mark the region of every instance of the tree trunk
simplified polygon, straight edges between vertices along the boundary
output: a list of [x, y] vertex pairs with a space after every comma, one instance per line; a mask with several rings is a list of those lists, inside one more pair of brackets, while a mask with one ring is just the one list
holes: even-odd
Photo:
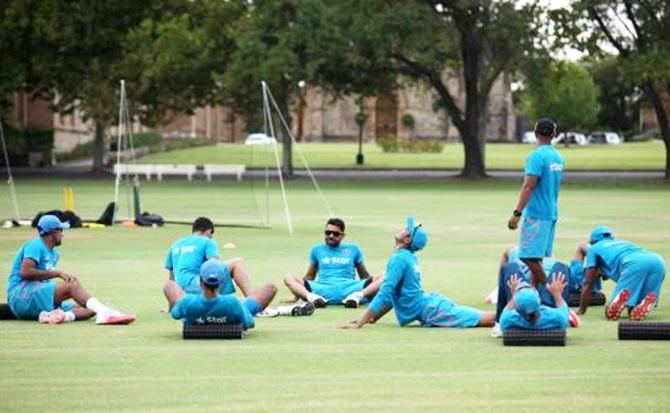
[[104, 159], [105, 145], [104, 136], [105, 128], [101, 121], [95, 121], [95, 134], [93, 152], [93, 161], [92, 172], [98, 173], [103, 171], [104, 165]]
[[480, 139], [479, 132], [480, 97], [479, 92], [480, 60], [481, 56], [478, 41], [473, 33], [462, 32], [461, 48], [461, 52], [463, 60], [463, 72], [465, 84], [465, 121], [462, 130], [460, 130], [464, 146], [465, 156], [465, 162], [461, 174], [464, 178], [477, 179], [487, 177], [483, 154], [483, 145]]
[[283, 146], [282, 169], [282, 173], [284, 178], [289, 179], [293, 178], [294, 174], [294, 169], [292, 159], [292, 140], [288, 133], [284, 133]]
[[670, 123], [668, 119], [668, 115], [665, 110], [661, 96], [657, 89], [650, 83], [645, 83], [643, 86], [643, 90], [648, 99], [650, 100], [654, 108], [661, 133], [662, 138], [664, 142], [666, 155], [665, 172], [665, 179], [670, 181]]

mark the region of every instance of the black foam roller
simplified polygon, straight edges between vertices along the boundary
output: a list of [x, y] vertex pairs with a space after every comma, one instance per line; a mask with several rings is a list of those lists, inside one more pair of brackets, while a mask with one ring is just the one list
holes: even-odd
[[[593, 292], [589, 299], [589, 306], [603, 306], [606, 302], [606, 296], [601, 292]], [[580, 303], [580, 293], [571, 293], [567, 303], [569, 307], [579, 307]]]
[[566, 335], [566, 331], [560, 329], [538, 330], [511, 329], [504, 332], [503, 339], [503, 344], [506, 346], [565, 346]]
[[192, 325], [183, 325], [183, 339], [241, 339], [243, 336], [244, 329], [242, 324], [214, 324]]
[[15, 320], [16, 316], [14, 314], [11, 310], [8, 304], [4, 303], [0, 303], [0, 320]]
[[618, 338], [621, 340], [670, 340], [670, 322], [633, 321], [620, 321], [618, 325]]

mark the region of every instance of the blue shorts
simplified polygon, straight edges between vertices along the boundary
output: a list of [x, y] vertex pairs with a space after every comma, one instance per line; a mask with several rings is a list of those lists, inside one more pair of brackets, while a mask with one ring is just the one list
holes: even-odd
[[[50, 281], [46, 282], [34, 281], [23, 281], [11, 291], [8, 297], [8, 303], [13, 313], [16, 315], [17, 319], [36, 320], [42, 311], [51, 311], [57, 308], [54, 301], [55, 295], [56, 283]], [[75, 307], [69, 300], [61, 303], [58, 308], [68, 311]]]
[[445, 297], [435, 293], [432, 293], [426, 296], [426, 305], [422, 311], [419, 320], [424, 327], [459, 327], [463, 328], [476, 327], [480, 324], [481, 311], [471, 307], [459, 305], [454, 303]]
[[[586, 280], [585, 273], [583, 266], [583, 262], [579, 260], [572, 260], [570, 264], [570, 276], [569, 283], [566, 289], [571, 293], [581, 293], [582, 286]], [[596, 277], [592, 292], [599, 292], [602, 287], [602, 281], [600, 277]]]
[[522, 220], [521, 226], [519, 248], [519, 258], [536, 258], [540, 259], [552, 256], [554, 238], [555, 234], [556, 221], [544, 220], [524, 216]]
[[305, 286], [307, 289], [313, 293], [321, 296], [327, 300], [328, 304], [335, 305], [342, 304], [342, 302], [349, 294], [363, 290], [366, 286], [370, 279], [357, 280], [353, 279], [340, 281], [334, 284], [325, 284], [317, 281], [309, 280], [304, 280]]
[[[664, 279], [666, 270], [664, 260], [660, 255], [652, 253], [636, 253], [630, 255], [624, 259], [621, 272], [612, 295], [612, 300], [623, 288], [627, 289], [631, 292], [631, 296], [626, 305], [632, 307], [641, 302], [648, 293], [655, 293], [659, 298], [662, 283]], [[656, 302], [658, 304], [658, 297]]]

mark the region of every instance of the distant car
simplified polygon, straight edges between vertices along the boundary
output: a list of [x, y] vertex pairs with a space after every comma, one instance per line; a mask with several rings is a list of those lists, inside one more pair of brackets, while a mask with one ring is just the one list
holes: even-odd
[[523, 134], [522, 139], [522, 143], [525, 144], [533, 144], [537, 143], [537, 139], [534, 131], [528, 131]]
[[618, 133], [612, 132], [595, 132], [589, 135], [589, 143], [596, 144], [606, 144], [617, 145], [622, 143], [623, 141], [622, 137]]
[[275, 144], [277, 143], [276, 139], [267, 135], [263, 133], [253, 133], [249, 134], [245, 140], [245, 145], [262, 145]]
[[565, 140], [568, 139], [568, 144], [573, 145], [573, 144], [580, 145], [586, 145], [589, 143], [587, 138], [584, 134], [576, 132], [565, 132], [560, 134], [552, 139], [551, 143], [554, 145], [565, 144]]

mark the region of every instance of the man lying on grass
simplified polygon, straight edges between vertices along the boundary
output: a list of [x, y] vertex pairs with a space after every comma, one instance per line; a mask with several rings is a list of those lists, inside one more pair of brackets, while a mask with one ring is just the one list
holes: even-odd
[[500, 324], [503, 332], [512, 329], [543, 330], [548, 329], [566, 329], [569, 324], [569, 309], [562, 295], [566, 285], [565, 275], [559, 272], [552, 275], [552, 280], [545, 286], [555, 302], [553, 307], [542, 304], [540, 295], [534, 287], [517, 275], [511, 276], [508, 282], [509, 289], [512, 293], [512, 297], [507, 304], [500, 317]]
[[226, 264], [217, 260], [210, 260], [202, 264], [199, 275], [199, 282], [201, 290], [200, 294], [186, 293], [173, 281], [168, 281], [164, 286], [163, 290], [166, 298], [170, 304], [171, 314], [174, 319], [181, 319], [186, 324], [192, 325], [197, 324], [231, 324], [242, 323], [245, 329], [253, 328], [255, 324], [253, 316], [265, 309], [275, 296], [277, 289], [274, 284], [268, 283], [253, 291], [244, 299], [240, 300], [232, 294], [221, 295], [219, 289], [229, 278], [229, 273]]
[[[287, 275], [284, 280], [285, 284], [298, 299], [302, 299], [312, 303], [318, 308], [333, 304], [340, 304], [350, 308], [355, 308], [361, 303], [374, 296], [379, 288], [382, 278], [382, 274], [371, 277], [363, 262], [363, 256], [358, 245], [341, 243], [345, 236], [345, 224], [341, 219], [332, 218], [327, 221], [324, 232], [325, 236], [324, 242], [313, 246], [310, 254], [309, 263], [305, 276], [301, 278], [291, 275]], [[357, 271], [360, 279], [354, 279]]]
[[366, 324], [375, 322], [388, 312], [391, 308], [395, 308], [396, 317], [401, 326], [417, 321], [426, 327], [492, 327], [495, 321], [495, 312], [489, 311], [482, 311], [469, 307], [456, 304], [446, 297], [435, 293], [425, 294], [421, 286], [418, 259], [415, 253], [425, 247], [428, 239], [427, 231], [420, 224], [416, 223], [413, 217], [408, 217], [406, 224], [395, 235], [395, 250], [388, 262], [383, 282], [377, 294], [368, 307], [367, 311], [357, 320], [346, 323], [340, 328], [361, 328]]
[[[55, 215], [43, 215], [37, 225], [39, 236], [23, 244], [16, 254], [8, 281], [7, 290], [8, 303], [17, 319], [36, 320], [42, 323], [57, 324], [88, 319], [96, 315], [96, 324], [129, 324], [135, 320], [135, 315], [125, 314], [105, 305], [86, 291], [77, 278], [71, 274], [55, 268], [59, 258], [58, 248], [61, 244], [63, 236], [63, 224]], [[62, 282], [52, 282], [56, 278], [60, 278]], [[77, 305], [71, 304], [70, 299], [74, 300]]]

